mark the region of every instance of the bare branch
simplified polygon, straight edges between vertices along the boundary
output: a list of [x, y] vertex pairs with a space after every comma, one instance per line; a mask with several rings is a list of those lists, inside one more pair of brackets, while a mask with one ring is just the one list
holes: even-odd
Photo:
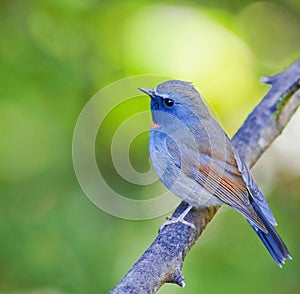
[[[177, 223], [166, 226], [158, 235], [152, 244], [130, 270], [110, 294], [133, 293], [155, 293], [165, 282], [174, 283], [184, 287], [184, 278], [182, 274], [182, 267], [183, 261], [186, 255], [217, 211], [219, 207], [211, 207], [197, 210], [193, 208], [186, 217], [187, 221], [194, 224], [197, 229], [193, 230], [189, 227], [181, 223]], [[232, 140], [239, 153], [251, 168], [259, 158], [281, 132], [288, 122], [300, 104], [300, 59], [283, 72], [271, 77], [263, 77], [262, 82], [273, 85], [270, 90], [248, 117], [242, 126], [235, 135]], [[183, 201], [177, 208], [172, 216], [176, 217], [186, 209], [186, 205]]]

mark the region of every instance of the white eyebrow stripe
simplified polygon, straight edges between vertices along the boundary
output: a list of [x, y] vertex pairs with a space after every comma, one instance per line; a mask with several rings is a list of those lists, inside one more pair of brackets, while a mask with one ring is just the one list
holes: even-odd
[[157, 92], [156, 87], [153, 89], [155, 95], [156, 95], [164, 99], [170, 98], [168, 94], [161, 94]]

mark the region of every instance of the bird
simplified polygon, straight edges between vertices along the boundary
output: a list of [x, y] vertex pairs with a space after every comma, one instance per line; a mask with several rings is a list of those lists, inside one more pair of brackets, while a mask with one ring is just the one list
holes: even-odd
[[225, 204], [231, 207], [244, 216], [261, 240], [278, 266], [282, 267], [286, 259], [292, 258], [285, 244], [275, 229], [277, 223], [263, 193], [255, 181], [253, 175], [221, 126], [211, 114], [203, 99], [192, 83], [179, 80], [169, 80], [159, 84], [153, 89], [139, 87], [139, 90], [151, 97], [150, 105], [152, 117], [149, 139], [149, 151], [151, 163], [161, 182], [173, 193], [188, 204], [187, 209], [177, 218], [169, 222], [179, 222], [195, 227], [184, 219], [187, 214], [193, 207], [197, 209]]

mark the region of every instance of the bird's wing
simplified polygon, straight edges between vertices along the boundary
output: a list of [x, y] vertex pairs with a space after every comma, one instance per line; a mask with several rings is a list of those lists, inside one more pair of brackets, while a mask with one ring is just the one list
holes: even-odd
[[[251, 205], [249, 197], [252, 197], [243, 179], [242, 174], [239, 170], [235, 159], [233, 153], [225, 158], [212, 158], [209, 154], [201, 153], [200, 155], [193, 150], [180, 150], [180, 152], [174, 143], [170, 141], [167, 144], [168, 150], [175, 164], [179, 166], [189, 177], [193, 177], [195, 181], [199, 183], [202, 187], [225, 203], [234, 208], [250, 221], [266, 233], [266, 227]], [[201, 161], [196, 163], [186, 162], [185, 161], [183, 153], [188, 152], [190, 158], [197, 159]]]
[[[245, 183], [244, 182], [241, 174], [236, 167], [228, 163], [220, 165], [219, 161], [211, 158], [208, 164], [201, 164], [197, 166], [198, 172], [195, 177], [195, 179], [198, 183], [215, 196], [225, 203], [234, 208], [247, 218], [249, 220], [259, 227], [261, 230], [266, 231], [266, 227], [251, 205], [249, 197], [251, 197]], [[234, 170], [234, 173], [231, 172]]]
[[267, 202], [263, 193], [258, 186], [254, 179], [250, 170], [247, 166], [245, 162], [240, 157], [235, 149], [233, 147], [233, 155], [236, 161], [236, 164], [238, 168], [247, 187], [247, 188], [254, 200], [262, 211], [267, 220], [274, 226], [278, 225], [277, 224], [277, 223], [270, 208], [269, 207]]

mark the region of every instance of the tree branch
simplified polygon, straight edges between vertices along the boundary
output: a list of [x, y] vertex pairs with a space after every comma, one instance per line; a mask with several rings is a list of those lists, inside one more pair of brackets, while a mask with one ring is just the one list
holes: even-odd
[[[219, 207], [211, 207], [198, 210], [194, 209], [189, 212], [185, 219], [196, 226], [196, 231], [181, 223], [177, 223], [166, 226], [158, 235], [150, 247], [144, 253], [110, 294], [133, 293], [156, 293], [159, 288], [165, 283], [175, 283], [182, 287], [185, 285], [182, 270], [183, 261], [186, 255], [217, 211]], [[234, 145], [247, 164], [252, 167], [258, 159], [282, 131], [300, 104], [300, 59], [283, 72], [271, 77], [263, 77], [262, 82], [272, 85], [270, 90], [267, 94], [251, 113], [232, 139]], [[186, 209], [186, 203], [182, 202], [174, 212], [173, 217], [180, 215]]]

